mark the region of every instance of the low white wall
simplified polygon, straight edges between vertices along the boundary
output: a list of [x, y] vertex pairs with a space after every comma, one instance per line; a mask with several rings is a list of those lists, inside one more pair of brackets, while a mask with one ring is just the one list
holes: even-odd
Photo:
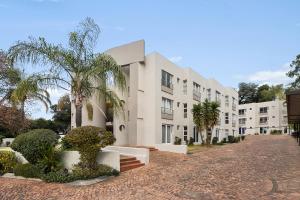
[[12, 143], [15, 138], [4, 138], [1, 144], [0, 145], [2, 147], [6, 147], [6, 145], [7, 147], [6, 142], [10, 142], [10, 145]]
[[165, 144], [157, 144], [153, 145], [156, 146], [154, 147], [161, 151], [165, 151], [177, 153], [187, 154], [187, 145], [181, 145]]
[[1, 149], [0, 150], [1, 151], [11, 151], [15, 153], [16, 157], [20, 163], [25, 164], [29, 162], [24, 158], [22, 154], [16, 151], [15, 151], [9, 147]]
[[119, 152], [120, 155], [131, 156], [136, 157], [141, 163], [148, 164], [149, 162], [149, 149], [145, 148], [138, 148], [130, 147], [112, 146], [105, 146], [107, 147], [103, 148], [103, 151], [114, 151]]
[[[103, 152], [99, 152], [97, 156], [97, 163], [100, 164], [104, 164], [111, 167], [116, 170], [120, 171], [120, 155], [118, 152], [108, 151], [101, 151]], [[80, 155], [78, 151], [64, 151], [62, 154], [62, 158], [63, 166], [69, 170], [73, 169], [73, 165], [78, 164], [80, 161]]]

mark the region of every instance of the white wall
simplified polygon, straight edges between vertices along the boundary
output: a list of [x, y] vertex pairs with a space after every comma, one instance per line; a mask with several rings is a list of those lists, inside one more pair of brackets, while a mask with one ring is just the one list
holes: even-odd
[[187, 146], [188, 145], [181, 145], [165, 144], [156, 144], [155, 147], [156, 148], [161, 151], [164, 151], [178, 153], [187, 154], [188, 149]]
[[140, 161], [142, 163], [148, 164], [149, 162], [149, 149], [145, 148], [137, 148], [129, 147], [111, 146], [107, 146], [101, 150], [106, 151], [113, 151], [117, 152], [121, 155], [136, 157], [136, 159]]

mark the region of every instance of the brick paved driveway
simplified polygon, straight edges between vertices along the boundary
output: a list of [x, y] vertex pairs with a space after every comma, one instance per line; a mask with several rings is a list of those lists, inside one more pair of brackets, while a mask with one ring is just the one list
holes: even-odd
[[227, 145], [217, 148], [213, 148], [207, 151], [188, 155], [183, 155], [161, 152], [157, 152], [151, 153], [151, 162], [148, 166], [133, 170], [122, 174], [118, 177], [91, 186], [77, 187], [60, 184], [49, 184], [31, 181], [0, 178], [0, 199], [105, 199], [149, 199], [153, 200], [160, 199], [273, 199], [300, 199], [300, 148], [296, 143], [294, 139], [289, 136], [252, 136], [247, 138], [244, 142], [237, 144]]

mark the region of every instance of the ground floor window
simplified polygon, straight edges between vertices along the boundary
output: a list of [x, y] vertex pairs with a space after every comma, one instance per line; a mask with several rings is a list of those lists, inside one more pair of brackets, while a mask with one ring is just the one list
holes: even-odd
[[172, 129], [172, 125], [163, 124], [162, 127], [162, 143], [171, 143], [171, 137]]
[[183, 133], [184, 137], [184, 141], [187, 141], [188, 139], [188, 135], [187, 126], [184, 126], [184, 132]]
[[216, 128], [216, 136], [219, 140], [219, 130], [220, 129]]
[[244, 135], [246, 130], [246, 128], [244, 127], [240, 127], [239, 130], [239, 134], [240, 134]]
[[268, 129], [267, 127], [260, 127], [260, 134], [266, 134]]
[[194, 127], [193, 132], [194, 143], [195, 142], [199, 142], [199, 136], [198, 138], [199, 133], [198, 135], [198, 131], [197, 127]]
[[284, 133], [287, 133], [288, 131], [287, 127], [284, 127]]

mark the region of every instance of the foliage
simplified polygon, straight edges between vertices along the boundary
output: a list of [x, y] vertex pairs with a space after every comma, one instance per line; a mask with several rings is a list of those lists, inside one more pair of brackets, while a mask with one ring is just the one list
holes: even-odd
[[179, 137], [175, 136], [174, 146], [175, 145], [181, 145], [182, 139]]
[[245, 83], [243, 82], [239, 84], [239, 104], [255, 103], [262, 102], [271, 101], [277, 99], [284, 100], [285, 98], [285, 90], [282, 84], [270, 86], [266, 84], [259, 86], [257, 84], [251, 83]]
[[0, 151], [0, 175], [4, 174], [5, 173], [12, 172], [12, 171], [14, 167], [17, 163], [17, 159], [14, 152], [8, 151]]
[[6, 136], [0, 135], [0, 146], [2, 144], [3, 140], [5, 137]]
[[242, 138], [238, 137], [234, 137], [234, 143], [238, 143], [242, 140], [239, 140]]
[[201, 130], [205, 129], [207, 134], [206, 139], [206, 144], [210, 144], [211, 140], [211, 131], [217, 123], [218, 121], [220, 112], [219, 107], [220, 107], [219, 103], [215, 102], [211, 102], [206, 99], [204, 102], [193, 106], [192, 112], [193, 114], [193, 120], [197, 127], [200, 132], [202, 143], [203, 145], [204, 143], [203, 137], [201, 132]]
[[69, 95], [64, 95], [58, 100], [58, 104], [54, 105], [51, 106], [51, 108], [53, 115], [52, 119], [54, 124], [55, 130], [57, 132], [61, 132], [65, 133], [70, 129], [71, 113], [71, 103]]
[[75, 148], [79, 151], [80, 155], [80, 161], [81, 159], [80, 165], [84, 168], [94, 168], [97, 166], [96, 159], [97, 155], [101, 148], [105, 147], [105, 146], [113, 144], [115, 141], [115, 139], [112, 133], [93, 126], [85, 126], [77, 128], [71, 130], [64, 138], [68, 144]]
[[194, 144], [194, 138], [193, 137], [189, 137], [191, 138], [187, 141], [189, 146], [195, 145]]
[[290, 65], [290, 69], [291, 68], [289, 72], [288, 71], [287, 76], [294, 79], [292, 83], [290, 84], [291, 88], [295, 89], [299, 89], [300, 87], [300, 55], [297, 55], [295, 59], [295, 61], [294, 59]]
[[17, 136], [11, 145], [11, 148], [21, 153], [27, 160], [29, 162], [32, 164], [36, 164], [37, 163], [46, 157], [48, 152], [49, 152], [49, 148], [53, 148], [56, 143], [57, 145], [58, 138], [57, 134], [51, 130], [45, 129], [35, 129], [21, 135]]
[[11, 143], [10, 141], [6, 141], [5, 143], [6, 147], [8, 147], [12, 144]]
[[235, 141], [235, 137], [233, 135], [229, 135], [228, 138], [228, 143], [234, 143]]
[[96, 178], [102, 176], [109, 176], [113, 175], [115, 176], [119, 174], [119, 172], [107, 166], [103, 165], [97, 165], [95, 169], [82, 168], [80, 167], [75, 167], [71, 174], [67, 172], [69, 171], [65, 170], [61, 170], [48, 173], [49, 174], [42, 175], [42, 179], [47, 182], [58, 182], [62, 183], [75, 181], [78, 180], [82, 180]]
[[218, 143], [218, 137], [213, 137], [212, 141], [212, 145], [213, 143], [214, 145]]
[[44, 156], [41, 160], [37, 161], [39, 162], [35, 165], [40, 169], [41, 173], [48, 173], [52, 171], [55, 171], [61, 168], [62, 167], [60, 161], [60, 152], [56, 150], [52, 146], [48, 148], [44, 155]]
[[272, 135], [278, 135], [282, 134], [282, 130], [271, 130], [270, 133]]
[[91, 18], [87, 18], [79, 24], [79, 29], [69, 34], [69, 44], [68, 48], [48, 43], [44, 38], [29, 38], [29, 41], [20, 41], [9, 49], [9, 58], [14, 61], [19, 61], [23, 63], [41, 64], [50, 66], [50, 72], [47, 78], [45, 78], [51, 86], [55, 85], [58, 87], [65, 89], [71, 88], [71, 93], [74, 97], [74, 101], [76, 110], [76, 127], [80, 127], [82, 122], [82, 109], [83, 101], [89, 98], [93, 93], [98, 94], [100, 99], [105, 99], [113, 105], [114, 111], [121, 110], [123, 103], [114, 92], [107, 87], [107, 84], [112, 85], [122, 90], [126, 88], [126, 84], [125, 77], [121, 68], [112, 57], [106, 54], [98, 54], [94, 53], [94, 48], [100, 32], [100, 29], [96, 23]]
[[22, 111], [18, 109], [15, 107], [0, 106], [0, 129], [1, 133], [7, 137], [14, 137], [18, 135], [20, 133], [26, 131], [30, 124], [30, 121], [23, 117]]
[[13, 171], [14, 171], [15, 176], [21, 176], [27, 178], [39, 178], [41, 174], [40, 169], [36, 166], [29, 163], [25, 163], [27, 164], [18, 164], [15, 166]]

